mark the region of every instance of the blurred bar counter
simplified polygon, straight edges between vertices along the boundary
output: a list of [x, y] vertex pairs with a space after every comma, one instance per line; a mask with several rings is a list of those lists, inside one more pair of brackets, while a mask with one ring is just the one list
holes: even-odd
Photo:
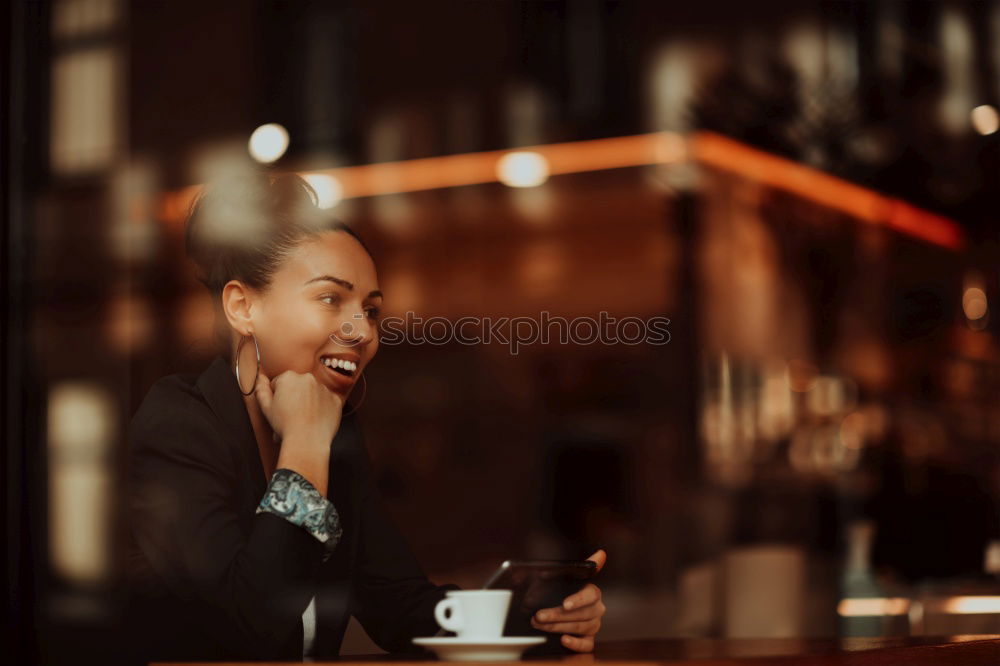
[[[760, 663], [801, 664], [873, 665], [894, 664], [946, 666], [952, 664], [967, 666], [987, 665], [994, 666], [1000, 659], [1000, 634], [985, 635], [931, 636], [887, 638], [791, 639], [669, 639], [599, 642], [593, 654], [575, 654], [563, 656], [547, 656], [526, 660], [536, 664], [559, 663], [653, 664], [672, 664], [693, 663], [707, 666], [725, 664]], [[352, 657], [336, 664], [381, 662], [407, 664], [431, 659], [420, 656], [374, 655], [369, 657]], [[279, 662], [264, 664], [253, 662], [257, 666], [276, 666]], [[181, 666], [168, 663], [156, 663], [151, 666]], [[234, 666], [245, 662], [230, 662], [221, 666]]]

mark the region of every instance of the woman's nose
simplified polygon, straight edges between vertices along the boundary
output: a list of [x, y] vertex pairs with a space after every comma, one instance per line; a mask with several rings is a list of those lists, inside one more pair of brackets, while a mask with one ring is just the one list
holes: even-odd
[[373, 323], [362, 313], [355, 313], [351, 319], [342, 321], [337, 331], [331, 334], [331, 338], [343, 344], [356, 347], [366, 345], [374, 338], [374, 328]]

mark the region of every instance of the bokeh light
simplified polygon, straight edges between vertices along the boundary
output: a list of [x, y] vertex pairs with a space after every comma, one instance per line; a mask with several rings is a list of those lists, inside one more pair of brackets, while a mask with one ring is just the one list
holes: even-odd
[[981, 105], [976, 107], [971, 111], [970, 116], [973, 127], [980, 135], [989, 135], [995, 133], [1000, 127], [1000, 115], [995, 107], [988, 105]]
[[506, 154], [497, 162], [497, 175], [500, 182], [511, 187], [536, 187], [546, 182], [550, 172], [549, 164], [545, 157], [539, 153], [528, 151], [517, 151]]
[[316, 193], [318, 207], [325, 209], [332, 209], [343, 199], [343, 187], [339, 180], [335, 177], [330, 175], [318, 173], [300, 174], [307, 181]]
[[48, 425], [49, 508], [49, 551], [52, 564], [66, 579], [85, 584], [93, 584], [102, 581], [108, 573], [111, 562], [110, 543], [110, 504], [112, 484], [112, 468], [108, 459], [115, 446], [115, 403], [109, 391], [96, 383], [71, 381], [54, 385], [49, 392], [47, 421]]
[[275, 123], [270, 123], [258, 127], [251, 135], [248, 145], [249, 152], [254, 159], [261, 163], [271, 163], [280, 158], [286, 151], [289, 144], [289, 135], [287, 131], [282, 125]]
[[964, 291], [962, 302], [964, 314], [968, 319], [973, 321], [978, 320], [986, 315], [988, 308], [988, 302], [984, 290], [978, 287], [969, 287]]

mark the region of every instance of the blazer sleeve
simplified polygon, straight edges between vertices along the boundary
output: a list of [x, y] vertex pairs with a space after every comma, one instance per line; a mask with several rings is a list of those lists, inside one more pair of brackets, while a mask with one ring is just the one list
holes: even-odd
[[[434, 617], [434, 608], [448, 590], [461, 589], [455, 584], [436, 585], [429, 581], [400, 533], [386, 512], [372, 478], [370, 460], [362, 444], [361, 464], [365, 470], [357, 568], [354, 583], [352, 613], [375, 643], [387, 652], [419, 652], [423, 650], [412, 644], [412, 637], [433, 636], [439, 629]], [[355, 426], [359, 444], [361, 440], [360, 430]]]
[[188, 603], [197, 622], [232, 654], [256, 658], [277, 657], [293, 633], [314, 592], [325, 545], [306, 530], [271, 512], [260, 511], [242, 525], [237, 511], [236, 482], [232, 455], [209, 408], [192, 396], [171, 397], [151, 400], [135, 417], [130, 432], [128, 518], [135, 541], [170, 593]]

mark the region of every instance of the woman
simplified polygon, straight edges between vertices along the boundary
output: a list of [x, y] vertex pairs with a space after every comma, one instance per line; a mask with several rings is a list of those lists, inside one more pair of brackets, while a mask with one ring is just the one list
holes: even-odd
[[[377, 320], [381, 300], [374, 262], [350, 228], [328, 219], [316, 205], [314, 192], [300, 177], [261, 174], [249, 182], [217, 186], [200, 198], [192, 210], [187, 229], [188, 250], [213, 296], [230, 361], [218, 357], [199, 377], [172, 375], [155, 383], [131, 423], [129, 465], [129, 633], [137, 656], [146, 659], [289, 659], [337, 657], [349, 616], [354, 615], [378, 645], [389, 651], [413, 650], [411, 638], [436, 634], [433, 607], [453, 585], [437, 586], [428, 581], [379, 503], [357, 423], [345, 402], [378, 349]], [[590, 652], [604, 612], [598, 587], [589, 585], [557, 608], [546, 609], [533, 620], [536, 628], [559, 634], [568, 650]], [[606, 556], [600, 550], [592, 558], [602, 567]]]

